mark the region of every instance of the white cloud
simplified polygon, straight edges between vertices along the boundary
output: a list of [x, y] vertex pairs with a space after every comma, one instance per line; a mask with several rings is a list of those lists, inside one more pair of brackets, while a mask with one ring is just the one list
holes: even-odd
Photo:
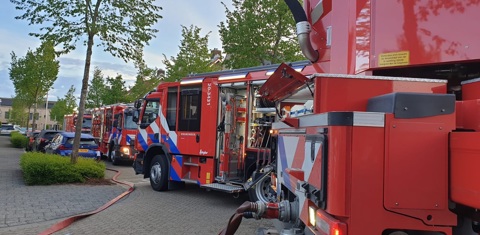
[[[220, 22], [225, 20], [224, 8], [220, 1], [181, 0], [183, 1], [156, 1], [163, 9], [160, 13], [163, 17], [154, 27], [160, 30], [156, 36], [144, 50], [144, 58], [148, 67], [164, 68], [162, 61], [164, 53], [168, 58], [176, 55], [181, 38], [181, 24], [187, 27], [193, 24], [201, 28], [201, 34], [204, 35], [210, 31], [209, 42], [209, 48], [221, 48], [221, 44], [217, 26]], [[40, 45], [40, 41], [36, 38], [28, 36], [28, 32], [38, 31], [38, 26], [28, 26], [27, 22], [13, 19], [15, 15], [19, 15], [11, 2], [2, 5], [0, 12], [0, 54], [0, 97], [9, 97], [14, 96], [13, 85], [8, 77], [8, 69], [11, 61], [10, 54], [12, 50], [19, 56], [24, 56], [29, 48], [33, 50]], [[76, 50], [59, 58], [60, 68], [58, 78], [49, 94], [49, 99], [56, 100], [56, 96], [62, 99], [72, 84], [76, 89], [76, 96], [80, 94], [85, 62], [85, 46], [79, 43]], [[96, 66], [100, 68], [105, 76], [115, 76], [120, 73], [128, 85], [133, 85], [136, 75], [136, 70], [132, 63], [125, 63], [122, 59], [116, 58], [105, 52], [101, 48], [95, 47], [93, 52], [90, 71], [90, 79]], [[231, 7], [231, 0], [223, 0], [227, 5]]]

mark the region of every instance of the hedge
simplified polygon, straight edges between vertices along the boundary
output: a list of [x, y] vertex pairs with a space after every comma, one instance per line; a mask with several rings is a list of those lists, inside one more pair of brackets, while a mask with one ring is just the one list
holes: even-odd
[[28, 138], [20, 133], [15, 131], [10, 133], [10, 140], [13, 147], [18, 148], [25, 148], [28, 142]]
[[68, 183], [84, 182], [88, 179], [104, 179], [106, 165], [102, 162], [98, 162], [93, 159], [90, 159], [79, 157], [76, 164], [70, 164], [70, 157], [63, 157], [59, 155], [41, 153], [37, 152], [30, 152], [22, 154], [20, 161], [20, 165], [23, 173], [24, 182], [28, 185], [46, 185]]

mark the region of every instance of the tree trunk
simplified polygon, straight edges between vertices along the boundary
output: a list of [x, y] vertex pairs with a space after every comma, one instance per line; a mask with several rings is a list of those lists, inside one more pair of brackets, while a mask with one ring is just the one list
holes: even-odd
[[[36, 115], [37, 107], [37, 101], [35, 101], [34, 111], [32, 117], [32, 121], [33, 119], [32, 124], [32, 132], [36, 130], [36, 125], [35, 127], [36, 122], [35, 113]], [[30, 113], [29, 114], [30, 116]]]
[[74, 164], [77, 162], [79, 146], [80, 142], [81, 133], [85, 104], [85, 100], [87, 95], [89, 76], [90, 65], [93, 45], [94, 41], [94, 37], [93, 33], [88, 35], [87, 48], [86, 57], [83, 77], [82, 84], [80, 100], [76, 126], [75, 131], [75, 136], [73, 145], [73, 149], [71, 159], [71, 163]]
[[[29, 124], [29, 117], [31, 110], [31, 106], [29, 106], [28, 109], [27, 120], [26, 124], [27, 130], [28, 132]], [[32, 127], [32, 134], [33, 132], [33, 125]]]

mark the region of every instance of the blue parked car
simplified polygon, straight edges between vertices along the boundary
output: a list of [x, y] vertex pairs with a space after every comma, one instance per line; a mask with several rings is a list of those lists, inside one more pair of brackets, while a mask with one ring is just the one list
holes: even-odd
[[[60, 132], [54, 136], [50, 143], [45, 147], [45, 152], [48, 153], [58, 154], [62, 156], [70, 156], [72, 152], [75, 133], [73, 132]], [[89, 158], [100, 159], [100, 154], [98, 145], [94, 137], [90, 134], [81, 133], [81, 137], [79, 151], [79, 156]]]

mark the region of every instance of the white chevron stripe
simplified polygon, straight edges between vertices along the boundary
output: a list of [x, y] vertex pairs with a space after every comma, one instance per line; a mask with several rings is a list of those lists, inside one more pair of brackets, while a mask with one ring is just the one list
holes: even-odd
[[[169, 136], [169, 137], [173, 142], [175, 145], [176, 147], [177, 145], [177, 133], [174, 131], [170, 131], [169, 128], [166, 118], [162, 112], [161, 111], [159, 113], [160, 119], [160, 123], [163, 128], [168, 132]], [[162, 106], [160, 106], [160, 110], [161, 110], [162, 110]]]
[[[304, 171], [304, 179], [306, 182], [309, 178], [310, 174], [312, 170], [314, 161], [312, 161], [311, 154], [311, 141], [306, 141], [305, 144], [305, 158], [302, 167], [303, 172]], [[321, 143], [317, 143], [319, 142], [315, 143], [315, 154], [314, 156], [316, 157], [320, 148]]]

